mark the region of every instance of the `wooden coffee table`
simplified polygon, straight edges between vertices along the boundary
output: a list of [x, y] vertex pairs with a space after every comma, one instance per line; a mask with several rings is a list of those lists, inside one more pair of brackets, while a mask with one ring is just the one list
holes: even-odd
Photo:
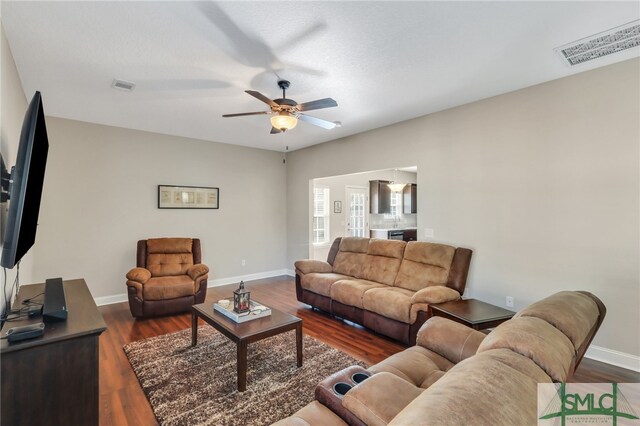
[[246, 390], [247, 357], [247, 345], [266, 338], [295, 329], [296, 335], [297, 367], [301, 367], [303, 360], [302, 319], [272, 308], [270, 316], [252, 320], [241, 323], [237, 323], [223, 315], [213, 309], [213, 303], [208, 302], [192, 306], [192, 347], [197, 344], [198, 317], [202, 319], [237, 345], [237, 385], [238, 391], [242, 392]]
[[514, 312], [474, 299], [462, 299], [455, 301], [430, 305], [432, 315], [444, 317], [468, 326], [477, 330], [481, 330], [495, 327], [513, 317]]

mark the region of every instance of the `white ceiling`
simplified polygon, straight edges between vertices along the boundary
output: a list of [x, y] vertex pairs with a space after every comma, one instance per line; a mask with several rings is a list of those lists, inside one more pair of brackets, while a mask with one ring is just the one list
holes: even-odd
[[[638, 48], [570, 68], [559, 59], [553, 48], [640, 18], [640, 2], [199, 2], [14, 2], [2, 0], [2, 21], [27, 96], [40, 89], [48, 115], [97, 123], [274, 150], [294, 150], [617, 62], [640, 54]], [[340, 106], [308, 114], [344, 125], [331, 131], [303, 123], [286, 134], [270, 135], [269, 116], [222, 118], [221, 114], [265, 110], [266, 105], [242, 91], [256, 89], [271, 98], [281, 97], [276, 85], [277, 77], [289, 79], [293, 85], [286, 94], [300, 103], [332, 96]], [[135, 82], [138, 86], [130, 93], [109, 88], [114, 77]]]

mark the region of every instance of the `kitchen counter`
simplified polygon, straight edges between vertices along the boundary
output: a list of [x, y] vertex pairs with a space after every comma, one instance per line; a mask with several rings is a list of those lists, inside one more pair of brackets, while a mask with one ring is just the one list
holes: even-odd
[[381, 231], [386, 232], [391, 231], [410, 230], [417, 230], [417, 227], [399, 227], [397, 228], [371, 228], [370, 231]]
[[389, 239], [394, 240], [413, 241], [417, 241], [417, 228], [413, 227], [405, 227], [401, 228], [392, 228], [388, 229], [384, 228], [378, 228], [370, 229], [370, 237], [377, 239]]

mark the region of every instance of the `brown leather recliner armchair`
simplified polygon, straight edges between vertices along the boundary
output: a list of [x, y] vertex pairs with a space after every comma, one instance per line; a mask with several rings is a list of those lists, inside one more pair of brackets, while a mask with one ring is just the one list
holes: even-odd
[[178, 313], [188, 311], [193, 304], [203, 303], [206, 296], [209, 267], [201, 263], [201, 247], [199, 239], [181, 238], [158, 238], [138, 241], [137, 246], [137, 267], [129, 271], [126, 276], [129, 303], [131, 312], [134, 317], [148, 317]]

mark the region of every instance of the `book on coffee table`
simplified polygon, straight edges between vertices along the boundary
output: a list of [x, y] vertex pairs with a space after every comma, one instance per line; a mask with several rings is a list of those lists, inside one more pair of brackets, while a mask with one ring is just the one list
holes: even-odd
[[251, 300], [250, 312], [239, 314], [232, 310], [233, 300], [234, 299], [230, 298], [230, 307], [226, 308], [222, 306], [217, 303], [214, 303], [214, 310], [224, 315], [234, 321], [240, 323], [264, 317], [271, 315], [271, 309], [255, 301]]

